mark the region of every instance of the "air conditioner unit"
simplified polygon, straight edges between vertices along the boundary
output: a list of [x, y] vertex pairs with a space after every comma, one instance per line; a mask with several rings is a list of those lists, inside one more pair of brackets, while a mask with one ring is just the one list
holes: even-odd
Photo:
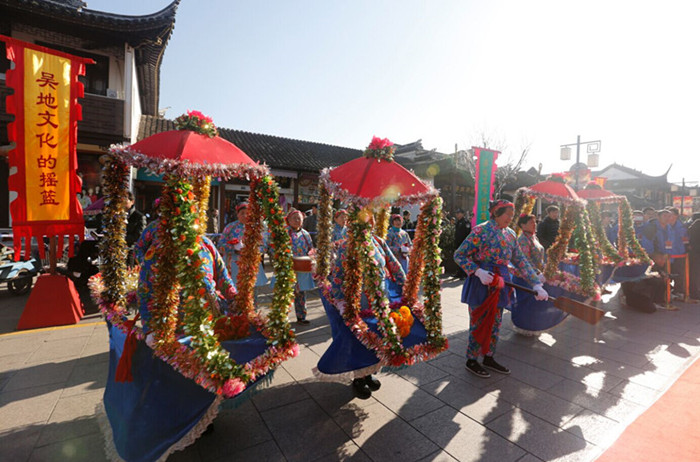
[[110, 98], [117, 98], [117, 91], [113, 89], [109, 89], [109, 87], [106, 91], [106, 96]]

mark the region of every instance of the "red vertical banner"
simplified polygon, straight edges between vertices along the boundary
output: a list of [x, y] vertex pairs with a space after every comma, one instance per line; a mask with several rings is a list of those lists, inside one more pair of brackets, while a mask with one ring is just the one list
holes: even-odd
[[[15, 120], [8, 125], [8, 138], [17, 145], [9, 154], [9, 190], [18, 193], [10, 205], [15, 251], [15, 258], [19, 259], [23, 238], [25, 242], [25, 258], [29, 257], [31, 249], [31, 238], [36, 237], [39, 242], [45, 237], [58, 236], [58, 254], [62, 254], [64, 237], [69, 236], [69, 256], [73, 255], [73, 235], [83, 237], [84, 224], [81, 206], [76, 197], [82, 186], [77, 173], [77, 122], [83, 118], [78, 100], [83, 94], [83, 86], [77, 76], [85, 74], [85, 64], [94, 63], [91, 59], [82, 58], [0, 35], [0, 41], [6, 42], [7, 58], [14, 63], [14, 68], [6, 73], [6, 85], [14, 90], [14, 94], [7, 97], [7, 112], [15, 116]], [[44, 259], [44, 245], [38, 245], [40, 253]]]

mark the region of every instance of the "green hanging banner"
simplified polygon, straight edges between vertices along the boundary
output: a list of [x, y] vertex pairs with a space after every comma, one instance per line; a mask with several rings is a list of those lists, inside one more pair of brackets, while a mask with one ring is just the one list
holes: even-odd
[[472, 227], [489, 219], [489, 204], [493, 194], [495, 179], [495, 173], [497, 168], [495, 162], [500, 152], [476, 147], [472, 147], [473, 153], [476, 158], [475, 181], [475, 195], [474, 208], [472, 220]]

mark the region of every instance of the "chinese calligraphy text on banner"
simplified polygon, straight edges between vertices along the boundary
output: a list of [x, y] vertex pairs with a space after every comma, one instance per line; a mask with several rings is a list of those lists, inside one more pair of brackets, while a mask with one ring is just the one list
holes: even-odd
[[472, 219], [472, 227], [489, 219], [489, 203], [492, 198], [494, 186], [495, 174], [497, 168], [495, 162], [500, 152], [481, 148], [474, 147], [472, 148], [476, 161], [474, 211]]
[[[76, 145], [77, 141], [77, 123], [81, 118], [81, 108], [77, 101], [83, 94], [83, 85], [78, 80], [78, 76], [85, 74], [85, 65], [92, 61], [0, 35], [0, 41], [6, 42], [7, 58], [15, 64], [15, 68], [6, 72], [7, 87], [14, 89], [14, 94], [7, 97], [7, 112], [15, 115], [15, 121], [8, 126], [9, 139], [17, 145], [9, 154], [10, 167], [15, 167], [16, 171], [9, 178], [9, 190], [17, 192], [17, 197], [10, 205], [13, 227], [15, 258], [19, 260], [22, 238], [25, 243], [25, 259], [30, 255], [32, 236], [41, 241], [43, 237], [58, 236], [58, 254], [62, 254], [64, 235], [69, 237], [69, 256], [73, 254], [74, 234], [82, 238], [84, 225], [81, 208], [76, 195], [82, 186], [77, 173]], [[44, 259], [44, 245], [38, 245], [40, 255]]]

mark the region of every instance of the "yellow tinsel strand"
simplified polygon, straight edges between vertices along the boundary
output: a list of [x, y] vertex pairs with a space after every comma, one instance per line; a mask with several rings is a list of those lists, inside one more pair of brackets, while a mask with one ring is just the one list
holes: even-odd
[[387, 234], [389, 225], [390, 211], [389, 207], [381, 207], [375, 214], [375, 235], [382, 239], [386, 239]]

